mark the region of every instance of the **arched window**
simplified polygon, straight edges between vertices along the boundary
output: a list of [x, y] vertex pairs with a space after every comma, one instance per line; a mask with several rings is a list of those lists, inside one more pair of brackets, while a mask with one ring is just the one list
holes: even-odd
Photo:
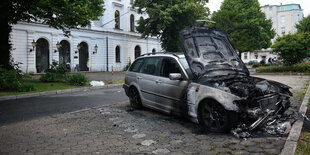
[[141, 55], [141, 49], [139, 45], [138, 44], [135, 48], [135, 59]]
[[130, 16], [130, 31], [133, 32], [134, 32], [134, 27], [135, 25], [134, 20], [134, 16], [132, 13]]
[[134, 2], [134, 0], [130, 0], [130, 4], [133, 4]]
[[64, 40], [63, 39], [60, 43], [59, 54], [59, 64], [65, 66], [69, 64], [70, 64], [70, 43], [68, 41]]
[[42, 38], [41, 38], [36, 41], [36, 65], [37, 73], [42, 73], [47, 69], [49, 68], [49, 50], [49, 43], [46, 39]]
[[116, 46], [115, 51], [115, 61], [118, 63], [122, 62], [120, 60], [120, 47], [118, 46]]
[[90, 66], [89, 53], [88, 48], [88, 44], [86, 42], [82, 42], [78, 45], [79, 47], [79, 71], [89, 71]]
[[152, 53], [156, 53], [156, 49], [154, 47], [152, 50]]
[[115, 29], [120, 29], [120, 14], [118, 10], [116, 10], [115, 13]]

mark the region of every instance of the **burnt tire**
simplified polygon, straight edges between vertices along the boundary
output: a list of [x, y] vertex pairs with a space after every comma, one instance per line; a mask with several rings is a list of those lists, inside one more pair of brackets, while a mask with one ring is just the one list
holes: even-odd
[[135, 88], [133, 87], [129, 89], [129, 94], [130, 104], [132, 108], [138, 109], [142, 108], [142, 105], [140, 96], [138, 90]]
[[199, 123], [205, 131], [217, 132], [218, 133], [227, 132], [231, 130], [232, 128], [237, 126], [238, 120], [238, 116], [237, 112], [231, 111], [226, 110], [222, 105], [215, 101], [210, 100], [204, 102], [200, 104], [198, 111], [198, 119]]

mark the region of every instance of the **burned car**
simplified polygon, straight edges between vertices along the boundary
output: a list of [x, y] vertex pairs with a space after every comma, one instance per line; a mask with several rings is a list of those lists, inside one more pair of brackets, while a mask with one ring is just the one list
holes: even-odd
[[250, 76], [248, 70], [231, 45], [226, 35], [212, 28], [194, 26], [186, 29], [180, 32], [180, 39], [184, 55], [169, 53], [156, 53], [143, 55], [135, 60], [126, 73], [125, 82], [123, 86], [132, 106], [138, 108], [143, 106], [158, 110], [183, 116], [188, 116], [192, 121], [200, 124], [204, 129], [214, 132], [224, 132], [229, 131], [241, 122], [245, 124], [248, 130], [252, 130], [263, 125], [267, 120], [271, 116], [283, 113], [290, 105], [289, 97], [293, 95], [289, 90], [289, 86], [277, 82]]

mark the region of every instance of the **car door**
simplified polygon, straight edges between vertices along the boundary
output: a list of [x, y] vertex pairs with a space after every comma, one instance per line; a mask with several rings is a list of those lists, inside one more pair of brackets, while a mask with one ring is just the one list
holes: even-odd
[[136, 76], [138, 83], [140, 89], [142, 102], [144, 106], [155, 107], [156, 107], [156, 101], [155, 103], [156, 98], [156, 94], [155, 90], [156, 86], [156, 82], [155, 77], [158, 73], [158, 66], [160, 59], [159, 57], [148, 57], [150, 58], [145, 58], [145, 59], [139, 71], [140, 72], [136, 74]]
[[[161, 62], [161, 68], [160, 66], [159, 76], [156, 76], [155, 83], [156, 81], [157, 87], [156, 85], [157, 95], [156, 102], [158, 103], [161, 109], [162, 110], [168, 113], [177, 113], [175, 114], [183, 113], [187, 113], [186, 94], [186, 90], [188, 85], [188, 81], [186, 78], [184, 73], [181, 68], [179, 63], [173, 58], [168, 57], [164, 57]], [[178, 80], [170, 80], [169, 78], [169, 74], [171, 73], [179, 73], [182, 75], [182, 79]]]

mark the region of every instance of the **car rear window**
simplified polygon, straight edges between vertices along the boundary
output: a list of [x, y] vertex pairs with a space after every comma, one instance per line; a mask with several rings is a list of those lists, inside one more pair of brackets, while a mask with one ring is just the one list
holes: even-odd
[[140, 71], [139, 70], [139, 68], [144, 59], [139, 59], [137, 60], [133, 63], [129, 69], [129, 71], [136, 72]]

